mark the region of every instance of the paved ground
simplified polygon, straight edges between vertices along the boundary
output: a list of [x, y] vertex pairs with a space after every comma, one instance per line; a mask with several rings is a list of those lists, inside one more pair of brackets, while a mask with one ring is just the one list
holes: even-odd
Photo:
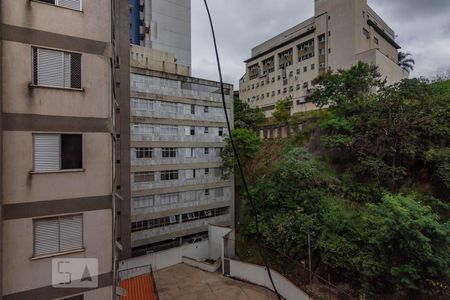
[[180, 264], [172, 267], [157, 271], [154, 275], [159, 296], [161, 300], [169, 300], [175, 299], [192, 300], [196, 299], [203, 300], [249, 300], [269, 300], [276, 299], [276, 296], [270, 291], [264, 288], [235, 280], [223, 276], [219, 273], [210, 273], [182, 264]]

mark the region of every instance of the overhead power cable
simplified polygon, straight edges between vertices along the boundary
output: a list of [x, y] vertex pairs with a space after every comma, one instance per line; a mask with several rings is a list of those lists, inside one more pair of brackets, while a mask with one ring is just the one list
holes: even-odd
[[[232, 135], [232, 131], [230, 122], [227, 111], [225, 97], [223, 78], [218, 50], [214, 28], [213, 24], [212, 19], [208, 5], [207, 0], [204, 0], [205, 7], [207, 12], [210, 24], [215, 51], [216, 58], [220, 81], [221, 89], [222, 102], [227, 124], [229, 134], [229, 138], [232, 148], [235, 157], [245, 190], [248, 199], [251, 205], [254, 217], [256, 230], [257, 234], [260, 235], [258, 217], [257, 210], [253, 199], [250, 193], [246, 180], [239, 155], [236, 149]], [[283, 299], [278, 292], [274, 283], [272, 276], [271, 271], [266, 261], [265, 257], [261, 248], [258, 243], [258, 250], [268, 274], [268, 276], [272, 285], [273, 289], [277, 296], [279, 300]]]

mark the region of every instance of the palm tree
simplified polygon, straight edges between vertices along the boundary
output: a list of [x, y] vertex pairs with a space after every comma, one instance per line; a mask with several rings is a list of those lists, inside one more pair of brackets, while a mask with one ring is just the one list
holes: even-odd
[[398, 54], [398, 65], [403, 69], [409, 73], [414, 70], [415, 61], [412, 57], [412, 53], [400, 52]]

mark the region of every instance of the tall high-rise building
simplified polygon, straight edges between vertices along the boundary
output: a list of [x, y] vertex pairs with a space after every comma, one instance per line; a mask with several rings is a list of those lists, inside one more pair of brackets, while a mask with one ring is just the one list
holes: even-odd
[[[0, 80], [0, 100], [2, 113], [0, 118], [1, 184], [1, 237], [0, 241], [1, 269], [1, 295], [3, 299], [110, 299], [114, 298], [115, 244], [115, 201], [121, 197], [120, 182], [116, 180], [115, 171], [121, 167], [121, 151], [116, 149], [121, 133], [126, 137], [128, 124], [122, 129], [116, 125], [120, 110], [129, 106], [128, 29], [129, 12], [128, 1], [116, 0], [83, 1], [79, 0], [8, 0], [1, 1]], [[62, 288], [52, 286], [52, 276], [63, 270], [52, 268], [52, 259], [65, 260], [76, 258], [98, 259], [98, 276], [89, 276], [92, 269], [86, 274], [99, 284], [86, 288]], [[130, 156], [127, 148], [125, 158]]]
[[348, 69], [359, 61], [377, 65], [389, 84], [396, 83], [409, 75], [398, 66], [398, 51], [400, 47], [395, 40], [395, 32], [372, 9], [365, 0], [314, 0], [315, 12], [313, 17], [260, 44], [252, 49], [251, 58], [245, 61], [246, 65], [246, 73], [240, 81], [240, 98], [253, 107], [261, 107], [268, 118], [272, 115], [277, 101], [284, 99], [289, 99], [292, 113], [315, 109], [315, 105], [308, 100], [313, 79], [328, 70]]
[[[233, 227], [234, 213], [234, 182], [232, 178], [224, 178], [220, 154], [228, 131], [222, 104], [220, 83], [213, 81], [189, 77], [189, 67], [179, 65], [173, 55], [153, 49], [137, 46], [131, 46], [131, 85], [130, 144], [131, 166], [131, 191], [130, 214], [125, 216], [124, 224], [131, 224], [131, 239], [129, 245], [121, 244], [126, 250], [131, 246], [132, 256], [138, 256], [179, 246], [208, 238], [208, 224]], [[225, 84], [225, 95], [229, 117], [233, 119], [232, 85]]]
[[131, 7], [130, 10], [130, 40], [131, 44], [142, 46], [155, 49], [173, 54], [180, 65], [191, 67], [191, 4], [190, 0], [130, 0]]

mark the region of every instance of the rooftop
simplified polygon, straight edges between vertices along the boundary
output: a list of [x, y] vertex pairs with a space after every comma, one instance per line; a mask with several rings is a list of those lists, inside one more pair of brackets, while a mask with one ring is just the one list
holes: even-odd
[[224, 300], [228, 299], [233, 300], [262, 300], [277, 299], [274, 293], [265, 288], [228, 278], [223, 276], [219, 273], [209, 273], [184, 264], [179, 264], [168, 268], [157, 271], [154, 274], [157, 288], [160, 300], [171, 299], [179, 299], [188, 300], [192, 299], [213, 300]]

